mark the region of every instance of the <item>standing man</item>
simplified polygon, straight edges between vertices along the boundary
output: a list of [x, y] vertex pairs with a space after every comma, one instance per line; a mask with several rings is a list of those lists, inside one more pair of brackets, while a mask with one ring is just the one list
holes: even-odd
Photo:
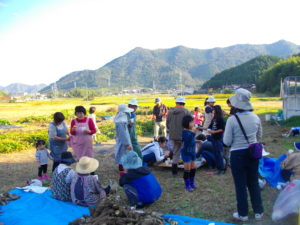
[[131, 141], [133, 150], [137, 153], [140, 158], [142, 159], [141, 149], [138, 142], [136, 132], [136, 115], [135, 113], [138, 107], [138, 101], [134, 98], [132, 99], [131, 99], [128, 105], [129, 108], [133, 109], [133, 112], [130, 113], [130, 115], [128, 127]]
[[191, 114], [188, 110], [184, 108], [185, 104], [185, 98], [182, 96], [180, 96], [176, 98], [176, 107], [171, 109], [170, 110], [167, 116], [167, 127], [169, 131], [169, 136], [171, 140], [173, 143], [173, 148], [172, 153], [173, 151], [172, 174], [176, 175], [178, 171], [178, 167], [177, 165], [179, 160], [181, 147], [182, 145], [182, 132], [183, 128], [182, 125], [182, 121], [183, 117], [187, 115], [191, 115]]
[[154, 141], [158, 141], [159, 133], [160, 128], [162, 132], [162, 137], [166, 137], [166, 119], [168, 111], [167, 107], [163, 104], [161, 102], [160, 98], [156, 98], [155, 100], [155, 104], [156, 104], [153, 109], [152, 119], [154, 122]]

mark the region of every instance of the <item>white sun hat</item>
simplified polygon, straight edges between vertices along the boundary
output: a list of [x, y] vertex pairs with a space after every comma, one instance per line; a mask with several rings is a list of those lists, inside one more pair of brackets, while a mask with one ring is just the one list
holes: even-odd
[[130, 100], [129, 105], [138, 106], [138, 103], [137, 99], [134, 98]]
[[213, 96], [209, 96], [207, 100], [205, 101], [211, 103], [215, 103], [216, 101], [214, 97]]
[[178, 96], [176, 99], [176, 103], [187, 103], [185, 101], [185, 97], [181, 96]]
[[124, 104], [120, 104], [118, 107], [118, 112], [122, 112], [127, 113], [133, 112], [134, 110], [126, 106], [128, 105]]

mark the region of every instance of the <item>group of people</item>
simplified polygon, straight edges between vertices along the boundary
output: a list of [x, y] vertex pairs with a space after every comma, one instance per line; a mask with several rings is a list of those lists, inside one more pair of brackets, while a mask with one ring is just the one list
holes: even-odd
[[[207, 98], [205, 102], [204, 116], [197, 107], [192, 113], [185, 108], [186, 101], [183, 96], [176, 97], [175, 107], [168, 109], [159, 98], [155, 99], [155, 105], [153, 109], [154, 131], [154, 141], [141, 149], [136, 136], [136, 111], [138, 107], [138, 101], [134, 98], [127, 104], [118, 105], [118, 112], [114, 118], [116, 136], [115, 155], [115, 160], [119, 170], [119, 184], [123, 187], [131, 207], [140, 207], [153, 202], [159, 198], [162, 192], [160, 185], [148, 168], [154, 163], [171, 157], [172, 160], [172, 173], [175, 177], [178, 173], [178, 165], [182, 159], [184, 166], [183, 178], [186, 190], [191, 192], [198, 187], [195, 183], [196, 167], [196, 158], [202, 156], [212, 168], [216, 168], [217, 174], [224, 174], [226, 169], [224, 158], [224, 146], [230, 147], [231, 156], [230, 161], [233, 178], [235, 186], [237, 203], [237, 212], [233, 214], [234, 218], [244, 221], [248, 220], [248, 212], [247, 189], [249, 190], [252, 205], [257, 221], [263, 217], [263, 209], [258, 182], [258, 159], [249, 158], [249, 144], [257, 143], [262, 135], [262, 127], [259, 117], [252, 112], [253, 108], [250, 101], [251, 93], [244, 89], [238, 89], [235, 95], [229, 98], [228, 102], [232, 108], [226, 124], [223, 111], [219, 105], [215, 105], [216, 100], [212, 96]], [[54, 114], [54, 120], [49, 126], [50, 154], [39, 158], [52, 157], [54, 162], [53, 166], [52, 187], [53, 197], [65, 201], [72, 201], [76, 204], [83, 205], [93, 205], [110, 193], [110, 187], [103, 188], [94, 173], [100, 163], [94, 158], [92, 140], [93, 136], [97, 131], [97, 127], [94, 121], [86, 116], [86, 109], [82, 106], [76, 106], [75, 111], [76, 119], [71, 121], [70, 136], [68, 136], [68, 129], [65, 123], [63, 114], [58, 112]], [[74, 159], [71, 153], [67, 151], [67, 144], [69, 140], [73, 149]], [[238, 119], [243, 126], [248, 140], [246, 140], [241, 129]], [[44, 148], [44, 142], [42, 146], [37, 143], [37, 153]], [[69, 166], [77, 161], [75, 171]], [[167, 145], [169, 152], [163, 153]], [[161, 136], [158, 135], [161, 128]]]

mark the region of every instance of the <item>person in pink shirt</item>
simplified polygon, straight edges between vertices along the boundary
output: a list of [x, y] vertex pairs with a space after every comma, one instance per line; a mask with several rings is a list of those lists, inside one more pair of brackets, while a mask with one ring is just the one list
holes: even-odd
[[204, 117], [204, 115], [199, 111], [199, 107], [195, 107], [193, 115], [192, 115], [194, 119], [194, 124], [198, 127], [203, 125]]
[[72, 136], [72, 140], [71, 144], [73, 151], [74, 154], [77, 160], [78, 161], [79, 161], [81, 157], [86, 156], [90, 157], [94, 157], [93, 146], [92, 137], [96, 132], [96, 128], [94, 123], [92, 119], [87, 117], [86, 116], [86, 109], [82, 106], [76, 106], [75, 109], [75, 114], [77, 118], [72, 120], [71, 125], [70, 132]]

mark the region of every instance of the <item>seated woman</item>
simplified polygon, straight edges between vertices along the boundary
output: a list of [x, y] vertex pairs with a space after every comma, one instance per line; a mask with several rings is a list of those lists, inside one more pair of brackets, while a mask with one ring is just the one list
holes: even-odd
[[121, 158], [122, 164], [126, 171], [122, 176], [119, 181], [120, 186], [124, 188], [125, 193], [127, 196], [129, 203], [131, 207], [142, 207], [146, 204], [150, 204], [158, 200], [161, 195], [162, 190], [159, 184], [154, 176], [151, 172], [148, 167], [142, 167], [142, 161], [134, 151], [130, 151]]
[[71, 201], [70, 187], [72, 179], [75, 175], [75, 171], [70, 167], [70, 165], [76, 162], [71, 153], [72, 152], [64, 152], [61, 154], [61, 158], [60, 163], [56, 168], [53, 173], [52, 178], [52, 182], [51, 186], [52, 194], [53, 198], [63, 201]]
[[196, 140], [200, 142], [199, 147], [198, 147], [196, 156], [198, 159], [201, 155], [204, 158], [209, 168], [214, 169], [216, 166], [216, 159], [214, 155], [214, 150], [212, 142], [209, 141], [204, 134], [201, 134], [196, 137]]
[[164, 154], [162, 149], [166, 147], [166, 143], [167, 141], [165, 137], [159, 137], [158, 140], [151, 143], [142, 148], [143, 163], [145, 163], [149, 166], [153, 165], [155, 162], [159, 162], [163, 160], [169, 156], [169, 154]]
[[298, 151], [294, 152], [292, 151], [288, 153], [286, 159], [281, 163], [281, 167], [283, 170], [284, 171], [281, 175], [284, 173], [285, 174], [287, 175], [283, 176], [288, 178], [285, 180], [291, 181], [296, 180], [300, 180], [300, 152]]
[[76, 169], [75, 169], [77, 173], [72, 180], [71, 187], [71, 193], [72, 203], [83, 206], [93, 206], [98, 202], [105, 199], [108, 194], [110, 190], [110, 185], [105, 189], [101, 186], [96, 175], [91, 175], [92, 172], [95, 172], [99, 165], [98, 160], [85, 156], [83, 156], [76, 165]]

